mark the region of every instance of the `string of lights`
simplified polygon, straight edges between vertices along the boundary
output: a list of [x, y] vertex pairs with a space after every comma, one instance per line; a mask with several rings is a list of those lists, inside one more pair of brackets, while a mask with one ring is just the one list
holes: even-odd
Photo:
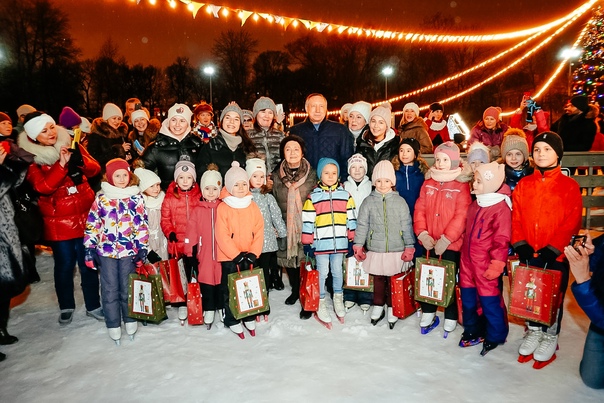
[[[302, 26], [309, 30], [314, 30], [321, 32], [355, 35], [380, 39], [386, 39], [410, 42], [426, 42], [439, 44], [458, 43], [479, 43], [509, 40], [526, 37], [560, 26], [576, 16], [582, 14], [593, 6], [599, 0], [589, 0], [585, 3], [565, 16], [546, 24], [535, 27], [509, 32], [478, 35], [464, 35], [434, 34], [381, 30], [316, 21], [294, 17], [280, 16], [270, 13], [233, 8], [227, 6], [204, 3], [193, 0], [180, 0], [195, 19], [201, 9], [205, 7], [206, 12], [216, 18], [222, 17], [227, 18], [231, 13], [241, 20], [242, 27], [250, 18], [255, 21], [262, 19], [270, 24], [279, 24], [285, 29], [291, 26], [295, 28]], [[167, 0], [170, 7], [177, 8], [177, 0]], [[156, 5], [158, 0], [146, 0], [149, 4]], [[140, 4], [143, 0], [129, 0]]]

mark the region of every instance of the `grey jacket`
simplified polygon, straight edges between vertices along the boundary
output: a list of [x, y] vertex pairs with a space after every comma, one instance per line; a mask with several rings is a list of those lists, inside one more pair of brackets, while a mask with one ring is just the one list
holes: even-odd
[[404, 199], [395, 191], [383, 195], [375, 190], [363, 201], [358, 213], [357, 224], [354, 241], [355, 245], [366, 245], [368, 250], [379, 253], [394, 252], [402, 252], [406, 248], [414, 246], [415, 240], [409, 208]]
[[253, 201], [258, 205], [264, 220], [264, 240], [262, 253], [269, 252], [274, 252], [278, 250], [277, 237], [284, 238], [287, 236], [287, 229], [284, 221], [282, 217], [281, 211], [273, 195], [271, 194], [261, 194], [260, 188], [254, 188], [252, 191]]

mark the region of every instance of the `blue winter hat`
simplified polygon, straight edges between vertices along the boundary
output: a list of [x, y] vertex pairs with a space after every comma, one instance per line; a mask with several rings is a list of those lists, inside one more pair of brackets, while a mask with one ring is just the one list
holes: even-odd
[[336, 160], [335, 160], [331, 158], [321, 158], [318, 163], [317, 166], [317, 171], [319, 178], [321, 177], [322, 173], [323, 170], [326, 165], [331, 164], [335, 165], [337, 168], [337, 172], [338, 178], [340, 175], [340, 169], [339, 165]]

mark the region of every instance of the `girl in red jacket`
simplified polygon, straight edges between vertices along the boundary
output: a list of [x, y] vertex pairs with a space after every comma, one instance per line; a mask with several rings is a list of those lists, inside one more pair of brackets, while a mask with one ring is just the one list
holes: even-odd
[[[460, 347], [472, 346], [484, 341], [482, 355], [504, 343], [509, 330], [505, 308], [500, 286], [502, 273], [507, 261], [509, 243], [511, 235], [511, 192], [508, 185], [504, 184], [505, 174], [505, 166], [494, 162], [477, 166], [474, 174], [473, 193], [477, 198], [469, 207], [466, 223], [466, 229], [461, 254], [460, 280], [463, 315], [464, 332], [459, 343]], [[482, 309], [482, 318], [478, 312], [478, 300]], [[486, 321], [486, 332], [482, 325]]]
[[[186, 229], [194, 210], [200, 205], [201, 192], [196, 182], [196, 174], [195, 165], [189, 160], [187, 156], [183, 156], [180, 161], [176, 164], [174, 172], [174, 181], [168, 186], [161, 210], [161, 229], [168, 239], [168, 252], [171, 257], [178, 258], [185, 254], [184, 248], [187, 241], [186, 236]], [[178, 306], [178, 316], [183, 325], [187, 317], [187, 308], [185, 303], [180, 303], [172, 306]], [[191, 277], [193, 261], [189, 259], [185, 259], [185, 269], [188, 283], [191, 281]]]
[[[453, 262], [459, 267], [460, 257], [460, 250], [462, 245], [467, 211], [471, 201], [469, 182], [471, 175], [462, 171], [459, 149], [455, 143], [449, 141], [438, 146], [435, 151], [435, 162], [426, 175], [426, 180], [423, 184], [414, 210], [414, 231], [423, 247], [429, 252], [433, 250], [436, 255]], [[422, 334], [427, 334], [439, 324], [439, 320], [436, 315], [437, 305], [421, 302], [422, 316], [420, 322]], [[456, 302], [452, 302], [445, 310], [445, 318], [444, 329], [446, 333], [453, 331], [456, 327], [458, 315]]]
[[197, 269], [197, 279], [200, 285], [202, 300], [204, 322], [209, 330], [212, 326], [215, 316], [215, 311], [219, 311], [219, 316], [222, 321], [223, 293], [221, 289], [221, 280], [222, 270], [217, 254], [216, 231], [217, 209], [221, 202], [219, 198], [222, 187], [222, 178], [216, 165], [211, 164], [201, 177], [200, 186], [203, 198], [200, 203], [200, 207], [194, 210], [187, 226], [186, 238], [190, 241], [184, 245], [184, 253], [192, 258]]
[[[561, 172], [560, 161], [563, 155], [563, 144], [560, 136], [553, 132], [543, 132], [534, 139], [532, 154], [536, 167], [534, 173], [522, 179], [515, 188], [513, 198], [512, 244], [521, 262], [534, 266], [562, 272], [562, 282], [560, 290], [563, 299], [567, 287], [569, 267], [563, 251], [570, 241], [573, 234], [577, 234], [581, 226], [582, 208], [581, 193], [577, 182]], [[555, 356], [563, 311], [563, 300], [557, 315], [557, 321], [550, 327], [527, 321], [528, 332], [519, 349], [519, 355], [526, 357], [532, 356], [535, 360], [534, 368], [541, 368], [553, 360]]]

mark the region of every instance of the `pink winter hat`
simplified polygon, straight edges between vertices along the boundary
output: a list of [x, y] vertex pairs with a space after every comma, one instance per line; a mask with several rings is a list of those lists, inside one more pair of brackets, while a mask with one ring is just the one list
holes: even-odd
[[491, 163], [479, 165], [476, 169], [475, 176], [481, 178], [483, 186], [483, 194], [491, 193], [495, 193], [502, 185], [505, 178], [505, 168], [504, 164], [500, 164], [496, 162], [491, 162]]
[[459, 167], [460, 163], [460, 152], [458, 147], [453, 141], [448, 141], [441, 144], [435, 149], [434, 154], [443, 153], [450, 157], [451, 163], [451, 169], [455, 169]]
[[396, 184], [396, 180], [395, 171], [393, 166], [391, 162], [387, 160], [382, 160], [376, 164], [373, 170], [372, 176], [371, 180], [374, 185], [378, 179], [389, 179], [394, 186]]
[[233, 161], [230, 169], [226, 172], [224, 181], [226, 190], [231, 194], [236, 183], [240, 181], [248, 182], [249, 179], [246, 171], [242, 168], [240, 166], [239, 162]]
[[491, 106], [490, 105], [483, 113], [483, 119], [487, 117], [488, 116], [492, 117], [496, 120], [499, 121], [501, 110], [495, 107]]

